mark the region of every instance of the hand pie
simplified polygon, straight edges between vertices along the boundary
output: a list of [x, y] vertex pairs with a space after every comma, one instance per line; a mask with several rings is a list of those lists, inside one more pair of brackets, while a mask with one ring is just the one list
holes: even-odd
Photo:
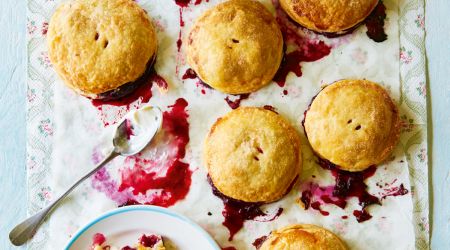
[[325, 87], [312, 102], [305, 116], [304, 125], [308, 139], [314, 151], [322, 158], [331, 162], [341, 169], [348, 171], [362, 171], [370, 166], [381, 163], [391, 154], [399, 140], [400, 128], [400, 122], [399, 113], [396, 106], [388, 94], [381, 86], [366, 80], [342, 80]]
[[295, 225], [291, 225], [272, 232], [262, 244], [259, 250], [283, 250], [287, 249], [316, 250], [345, 250], [347, 249], [343, 242], [333, 233], [321, 227], [307, 224], [299, 224]]
[[57, 72], [67, 85], [78, 93], [93, 99], [116, 99], [130, 93], [145, 81], [151, 70], [157, 48], [157, 39], [155, 30], [149, 18], [143, 9], [132, 0], [75, 0], [62, 3], [57, 9], [50, 21], [48, 33], [48, 40], [49, 56], [54, 67]]
[[328, 33], [339, 34], [344, 33], [365, 20], [378, 4], [379, 0], [279, 0], [282, 7], [292, 19], [304, 27], [320, 33]]
[[206, 139], [204, 150], [204, 159], [211, 179], [215, 187], [223, 194], [234, 199], [247, 202], [270, 202], [278, 200], [287, 193], [289, 188], [299, 174], [302, 166], [300, 146], [300, 139], [297, 132], [288, 122], [275, 112], [263, 108], [249, 107], [242, 107], [232, 111], [218, 120], [212, 127]]
[[187, 62], [203, 82], [222, 92], [230, 94], [240, 94], [254, 92], [270, 82], [279, 68], [283, 55], [283, 40], [281, 32], [274, 17], [262, 4], [254, 0], [231, 0], [220, 4], [207, 11], [197, 19], [187, 38]]

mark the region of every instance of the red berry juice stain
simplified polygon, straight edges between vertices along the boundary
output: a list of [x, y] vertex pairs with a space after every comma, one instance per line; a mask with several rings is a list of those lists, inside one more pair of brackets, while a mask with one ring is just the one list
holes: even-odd
[[196, 85], [198, 86], [196, 87], [202, 87], [204, 89], [212, 89], [212, 87], [207, 84], [200, 79], [197, 74], [193, 69], [189, 68], [189, 70], [188, 68], [184, 74], [183, 73], [182, 80], [191, 79], [197, 79]]
[[237, 250], [235, 247], [231, 246], [229, 247], [224, 247], [220, 249], [222, 250]]
[[128, 140], [134, 135], [133, 128], [131, 123], [130, 120], [126, 119], [128, 120], [125, 120], [125, 132]]
[[[185, 72], [182, 77], [182, 80], [191, 79], [197, 79], [196, 85], [199, 87], [202, 87], [201, 92], [202, 94], [206, 94], [205, 88], [209, 89], [213, 89], [212, 88], [201, 80], [193, 69], [189, 68]], [[225, 97], [225, 99], [224, 99], [229, 106], [233, 109], [237, 109], [240, 105], [242, 100], [248, 99], [247, 98], [251, 95], [249, 94], [239, 94], [241, 95], [237, 95], [237, 98], [233, 100], [230, 96]]]
[[[143, 164], [151, 164], [151, 161], [136, 159], [133, 168], [127, 169], [121, 173], [122, 178], [122, 182], [119, 187], [119, 193], [130, 188], [131, 188], [134, 195], [146, 195], [148, 190], [154, 190], [158, 189], [163, 190], [157, 194], [153, 195], [145, 204], [158, 205], [156, 206], [168, 207], [173, 205], [178, 201], [184, 199], [189, 191], [191, 180], [192, 171], [189, 169], [189, 165], [178, 160], [177, 160], [169, 167], [165, 176], [163, 177], [158, 177], [158, 173], [152, 172], [149, 173], [143, 169]], [[137, 204], [135, 200], [129, 200], [124, 204], [128, 205], [133, 204]]]
[[251, 244], [257, 249], [259, 249], [268, 237], [269, 236], [262, 236], [254, 240], [255, 241]]
[[[180, 28], [184, 27], [185, 24], [183, 18], [183, 9], [188, 7], [190, 5], [197, 5], [201, 4], [203, 0], [194, 0], [196, 1], [190, 0], [175, 0], [175, 3], [180, 7], [179, 10], [179, 14], [180, 22], [179, 20], [180, 29], [178, 38], [177, 43], [177, 48], [178, 52], [180, 52], [182, 44], [182, 29]], [[204, 1], [207, 2], [209, 2], [209, 0]]]
[[276, 213], [271, 216], [262, 211], [260, 207], [264, 204], [259, 202], [254, 203], [241, 201], [228, 197], [220, 192], [213, 184], [209, 176], [208, 177], [208, 181], [212, 187], [212, 191], [214, 195], [221, 199], [224, 204], [224, 208], [222, 212], [225, 220], [222, 224], [229, 230], [230, 234], [228, 241], [232, 241], [234, 236], [243, 226], [246, 220], [253, 220], [261, 222], [267, 222], [272, 221], [279, 217], [283, 211], [283, 208], [279, 208]]
[[323, 168], [331, 171], [332, 175], [335, 179], [335, 185], [325, 187], [321, 187], [316, 184], [311, 183], [307, 189], [303, 191], [300, 199], [305, 206], [305, 210], [310, 207], [318, 211], [325, 216], [330, 213], [321, 209], [321, 204], [333, 204], [343, 209], [345, 208], [349, 199], [353, 197], [358, 198], [361, 209], [356, 217], [359, 223], [371, 218], [366, 215], [369, 215], [366, 209], [369, 205], [376, 204], [381, 205], [380, 200], [367, 192], [367, 186], [364, 181], [375, 174], [376, 169], [375, 165], [361, 172], [351, 172], [340, 170], [333, 164], [325, 160], [319, 158], [319, 165]]
[[[327, 45], [322, 41], [317, 42], [310, 42], [305, 45], [302, 49], [295, 50], [284, 55], [284, 57], [281, 63], [280, 67], [273, 80], [281, 87], [285, 86], [287, 76], [291, 71], [298, 77], [302, 77], [302, 72], [300, 62], [311, 62], [316, 61], [330, 54], [331, 50], [331, 47]], [[286, 95], [287, 91], [286, 90], [282, 92]]]
[[[348, 199], [354, 197], [358, 198], [359, 204], [361, 206], [361, 210], [355, 210], [353, 214], [359, 223], [363, 222], [372, 218], [366, 209], [369, 206], [374, 204], [381, 205], [381, 200], [389, 196], [399, 196], [406, 195], [408, 191], [402, 183], [399, 187], [385, 188], [384, 191], [385, 193], [381, 195], [381, 199], [367, 192], [368, 187], [365, 183], [365, 180], [373, 176], [376, 171], [376, 166], [372, 166], [361, 172], [352, 172], [341, 170], [334, 164], [324, 159], [318, 157], [320, 166], [324, 169], [331, 171], [331, 173], [335, 180], [335, 184], [331, 186], [322, 187], [314, 183], [309, 183], [309, 185], [302, 193], [300, 199], [304, 205], [306, 210], [310, 207], [318, 211], [325, 216], [327, 212], [322, 210], [320, 205], [325, 204], [333, 204], [343, 209], [346, 207]], [[304, 113], [304, 117], [302, 121], [302, 125], [305, 131], [306, 138], [308, 137], [304, 125], [307, 113], [310, 108], [312, 103], [317, 96], [316, 94], [312, 99], [307, 109]], [[395, 183], [397, 179], [396, 179], [391, 183], [383, 186], [390, 186]], [[382, 187], [383, 185], [377, 182], [377, 187]]]
[[387, 35], [385, 32], [384, 27], [386, 16], [386, 8], [382, 1], [379, 1], [378, 5], [375, 8], [365, 21], [365, 22], [367, 29], [366, 35], [367, 34], [369, 38], [378, 43], [387, 40]]
[[188, 68], [184, 74], [183, 73], [182, 80], [191, 79], [198, 79], [198, 77], [196, 73], [193, 69], [189, 68]]
[[229, 107], [233, 109], [237, 109], [240, 105], [242, 100], [249, 99], [247, 98], [251, 95], [249, 94], [239, 94], [241, 95], [237, 95], [237, 98], [233, 100], [230, 99], [230, 96], [227, 96], [225, 99], [225, 100], [229, 106]]
[[[279, 114], [276, 110], [276, 108], [270, 105], [264, 105], [263, 108], [267, 110], [269, 110], [277, 114]], [[258, 148], [258, 151], [262, 149]], [[260, 153], [262, 153], [261, 151]]]
[[284, 89], [286, 90], [283, 90], [283, 95], [288, 95], [288, 90]]
[[[179, 98], [174, 105], [169, 106], [170, 110], [163, 113], [163, 120], [162, 129], [157, 135], [151, 145], [151, 147], [146, 149], [138, 155], [127, 157], [124, 162], [125, 166], [120, 169], [120, 173], [121, 179], [119, 183], [112, 178], [105, 168], [98, 171], [94, 176], [92, 183], [94, 188], [104, 193], [110, 198], [122, 206], [127, 205], [144, 204], [148, 204], [168, 207], [185, 198], [189, 191], [191, 183], [192, 170], [189, 169], [189, 164], [183, 162], [186, 152], [186, 146], [190, 141], [189, 132], [188, 114], [186, 110], [188, 104], [185, 99]], [[94, 153], [93, 159], [94, 163], [99, 161], [99, 157]]]
[[133, 108], [137, 108], [141, 105], [149, 102], [152, 96], [152, 87], [154, 83], [161, 89], [168, 90], [168, 82], [154, 70], [153, 65], [146, 70], [145, 74], [135, 81], [125, 84], [117, 89], [98, 95], [102, 98], [91, 100], [92, 104], [96, 107], [99, 115], [105, 127], [116, 123], [129, 111]]
[[43, 36], [47, 35], [48, 31], [49, 24], [47, 23], [49, 22], [43, 22], [42, 25], [42, 35], [45, 35]]
[[288, 17], [281, 7], [278, 0], [271, 0], [276, 10], [276, 20], [280, 27], [286, 45], [294, 48], [294, 50], [285, 54], [280, 66], [280, 67], [273, 80], [281, 87], [285, 86], [286, 79], [289, 72], [293, 72], [299, 78], [302, 74], [300, 63], [303, 62], [311, 62], [316, 61], [330, 54], [332, 48], [322, 41], [309, 39], [305, 31], [305, 29], [299, 26]]
[[383, 195], [381, 199], [384, 199], [390, 196], [394, 196], [392, 197], [398, 196], [402, 196], [408, 194], [409, 192], [404, 186], [403, 184], [399, 184], [401, 185], [397, 187], [392, 187], [384, 189], [384, 191], [387, 193], [383, 194]]
[[385, 193], [381, 199], [367, 192], [367, 186], [364, 181], [375, 174], [376, 170], [376, 166], [372, 166], [365, 170], [360, 172], [349, 172], [338, 169], [337, 166], [325, 160], [319, 158], [319, 163], [322, 168], [331, 171], [332, 175], [335, 179], [335, 185], [323, 187], [313, 183], [310, 183], [308, 188], [303, 191], [300, 199], [303, 203], [306, 209], [310, 208], [317, 210], [324, 215], [328, 215], [329, 213], [321, 209], [321, 204], [333, 204], [343, 209], [345, 208], [349, 199], [353, 197], [358, 198], [359, 204], [361, 206], [361, 210], [355, 210], [353, 213], [358, 222], [363, 222], [373, 217], [367, 212], [367, 207], [374, 204], [381, 205], [381, 200], [388, 196], [397, 196], [406, 195], [408, 191], [402, 183], [399, 187], [396, 187], [385, 189]]
[[[148, 69], [144, 75], [135, 81], [124, 85], [124, 88], [121, 87], [117, 90], [109, 91], [103, 94], [103, 99], [96, 99], [92, 100], [92, 104], [98, 108], [101, 109], [103, 105], [118, 106], [124, 106], [128, 107], [134, 102], [140, 99], [142, 103], [147, 103], [150, 99], [152, 97], [152, 93], [151, 89], [154, 84], [163, 89], [168, 89], [168, 84], [166, 80], [156, 72], [152, 66]], [[127, 94], [123, 95], [119, 92], [127, 92]], [[115, 96], [122, 96], [117, 99]]]
[[[191, 178], [192, 172], [189, 168], [190, 165], [179, 160], [185, 157], [185, 148], [189, 141], [189, 124], [187, 120], [188, 116], [185, 109], [188, 104], [185, 99], [179, 98], [173, 106], [169, 106], [173, 109], [163, 113], [163, 129], [168, 133], [174, 136], [174, 142], [175, 146], [178, 150], [173, 161], [172, 161], [167, 169], [166, 175], [161, 177], [155, 172], [149, 172], [144, 169], [144, 166], [148, 166], [154, 164], [152, 159], [143, 159], [138, 156], [127, 157], [127, 160], [133, 160], [132, 167], [121, 171], [122, 182], [119, 187], [119, 192], [131, 189], [134, 195], [145, 195], [148, 190], [160, 189], [162, 191], [150, 197], [152, 198], [144, 203], [166, 207], [173, 205], [178, 201], [184, 199], [188, 192], [191, 184]], [[135, 200], [128, 200], [126, 204], [135, 203]]]
[[182, 80], [193, 79], [197, 79], [196, 83], [196, 87], [201, 88], [201, 92], [204, 96], [206, 93], [206, 89], [212, 89], [210, 86], [205, 83], [199, 78], [194, 70], [190, 68], [188, 68], [182, 77]]

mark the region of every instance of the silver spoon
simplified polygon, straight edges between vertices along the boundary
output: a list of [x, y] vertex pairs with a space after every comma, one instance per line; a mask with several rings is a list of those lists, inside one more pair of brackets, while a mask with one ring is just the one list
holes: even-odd
[[18, 225], [10, 232], [9, 236], [10, 242], [16, 246], [23, 245], [28, 239], [32, 238], [40, 225], [50, 212], [75, 188], [86, 179], [95, 173], [106, 164], [119, 155], [126, 156], [135, 155], [144, 149], [152, 140], [161, 127], [163, 118], [162, 112], [159, 108], [147, 105], [137, 110], [130, 112], [118, 126], [115, 133], [113, 141], [113, 148], [107, 157], [91, 171], [74, 184], [63, 194], [58, 198], [52, 202], [46, 207], [36, 214], [28, 218]]

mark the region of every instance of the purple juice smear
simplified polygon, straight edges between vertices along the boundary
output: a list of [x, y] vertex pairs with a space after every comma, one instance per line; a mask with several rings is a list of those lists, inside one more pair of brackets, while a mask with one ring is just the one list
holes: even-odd
[[373, 11], [367, 18], [365, 22], [367, 29], [368, 29], [366, 33], [368, 36], [370, 38], [374, 41], [379, 43], [384, 41], [387, 39], [387, 35], [385, 32], [384, 27], [386, 16], [386, 8], [382, 1], [379, 1], [378, 5], [377, 5]]
[[[213, 194], [222, 200], [224, 204], [224, 208], [222, 214], [225, 220], [222, 224], [229, 230], [230, 234], [228, 241], [232, 241], [234, 236], [243, 226], [246, 220], [254, 220], [258, 217], [269, 216], [259, 208], [264, 204], [259, 202], [255, 203], [240, 201], [226, 196], [219, 191], [213, 184], [209, 176], [208, 177], [208, 181], [211, 185]], [[263, 222], [267, 222], [275, 220], [282, 212], [284, 208], [279, 208], [275, 214], [270, 218], [262, 218], [257, 221]]]

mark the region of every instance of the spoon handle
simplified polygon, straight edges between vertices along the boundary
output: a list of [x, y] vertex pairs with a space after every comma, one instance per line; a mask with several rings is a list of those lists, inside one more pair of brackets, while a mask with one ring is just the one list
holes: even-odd
[[92, 170], [71, 186], [67, 191], [52, 202], [43, 209], [34, 215], [28, 218], [18, 225], [10, 232], [9, 237], [10, 240], [13, 245], [18, 246], [23, 245], [28, 239], [32, 238], [35, 233], [42, 222], [53, 209], [72, 191], [81, 183], [86, 179], [98, 171], [99, 169], [119, 155], [119, 154], [112, 150], [111, 153]]

